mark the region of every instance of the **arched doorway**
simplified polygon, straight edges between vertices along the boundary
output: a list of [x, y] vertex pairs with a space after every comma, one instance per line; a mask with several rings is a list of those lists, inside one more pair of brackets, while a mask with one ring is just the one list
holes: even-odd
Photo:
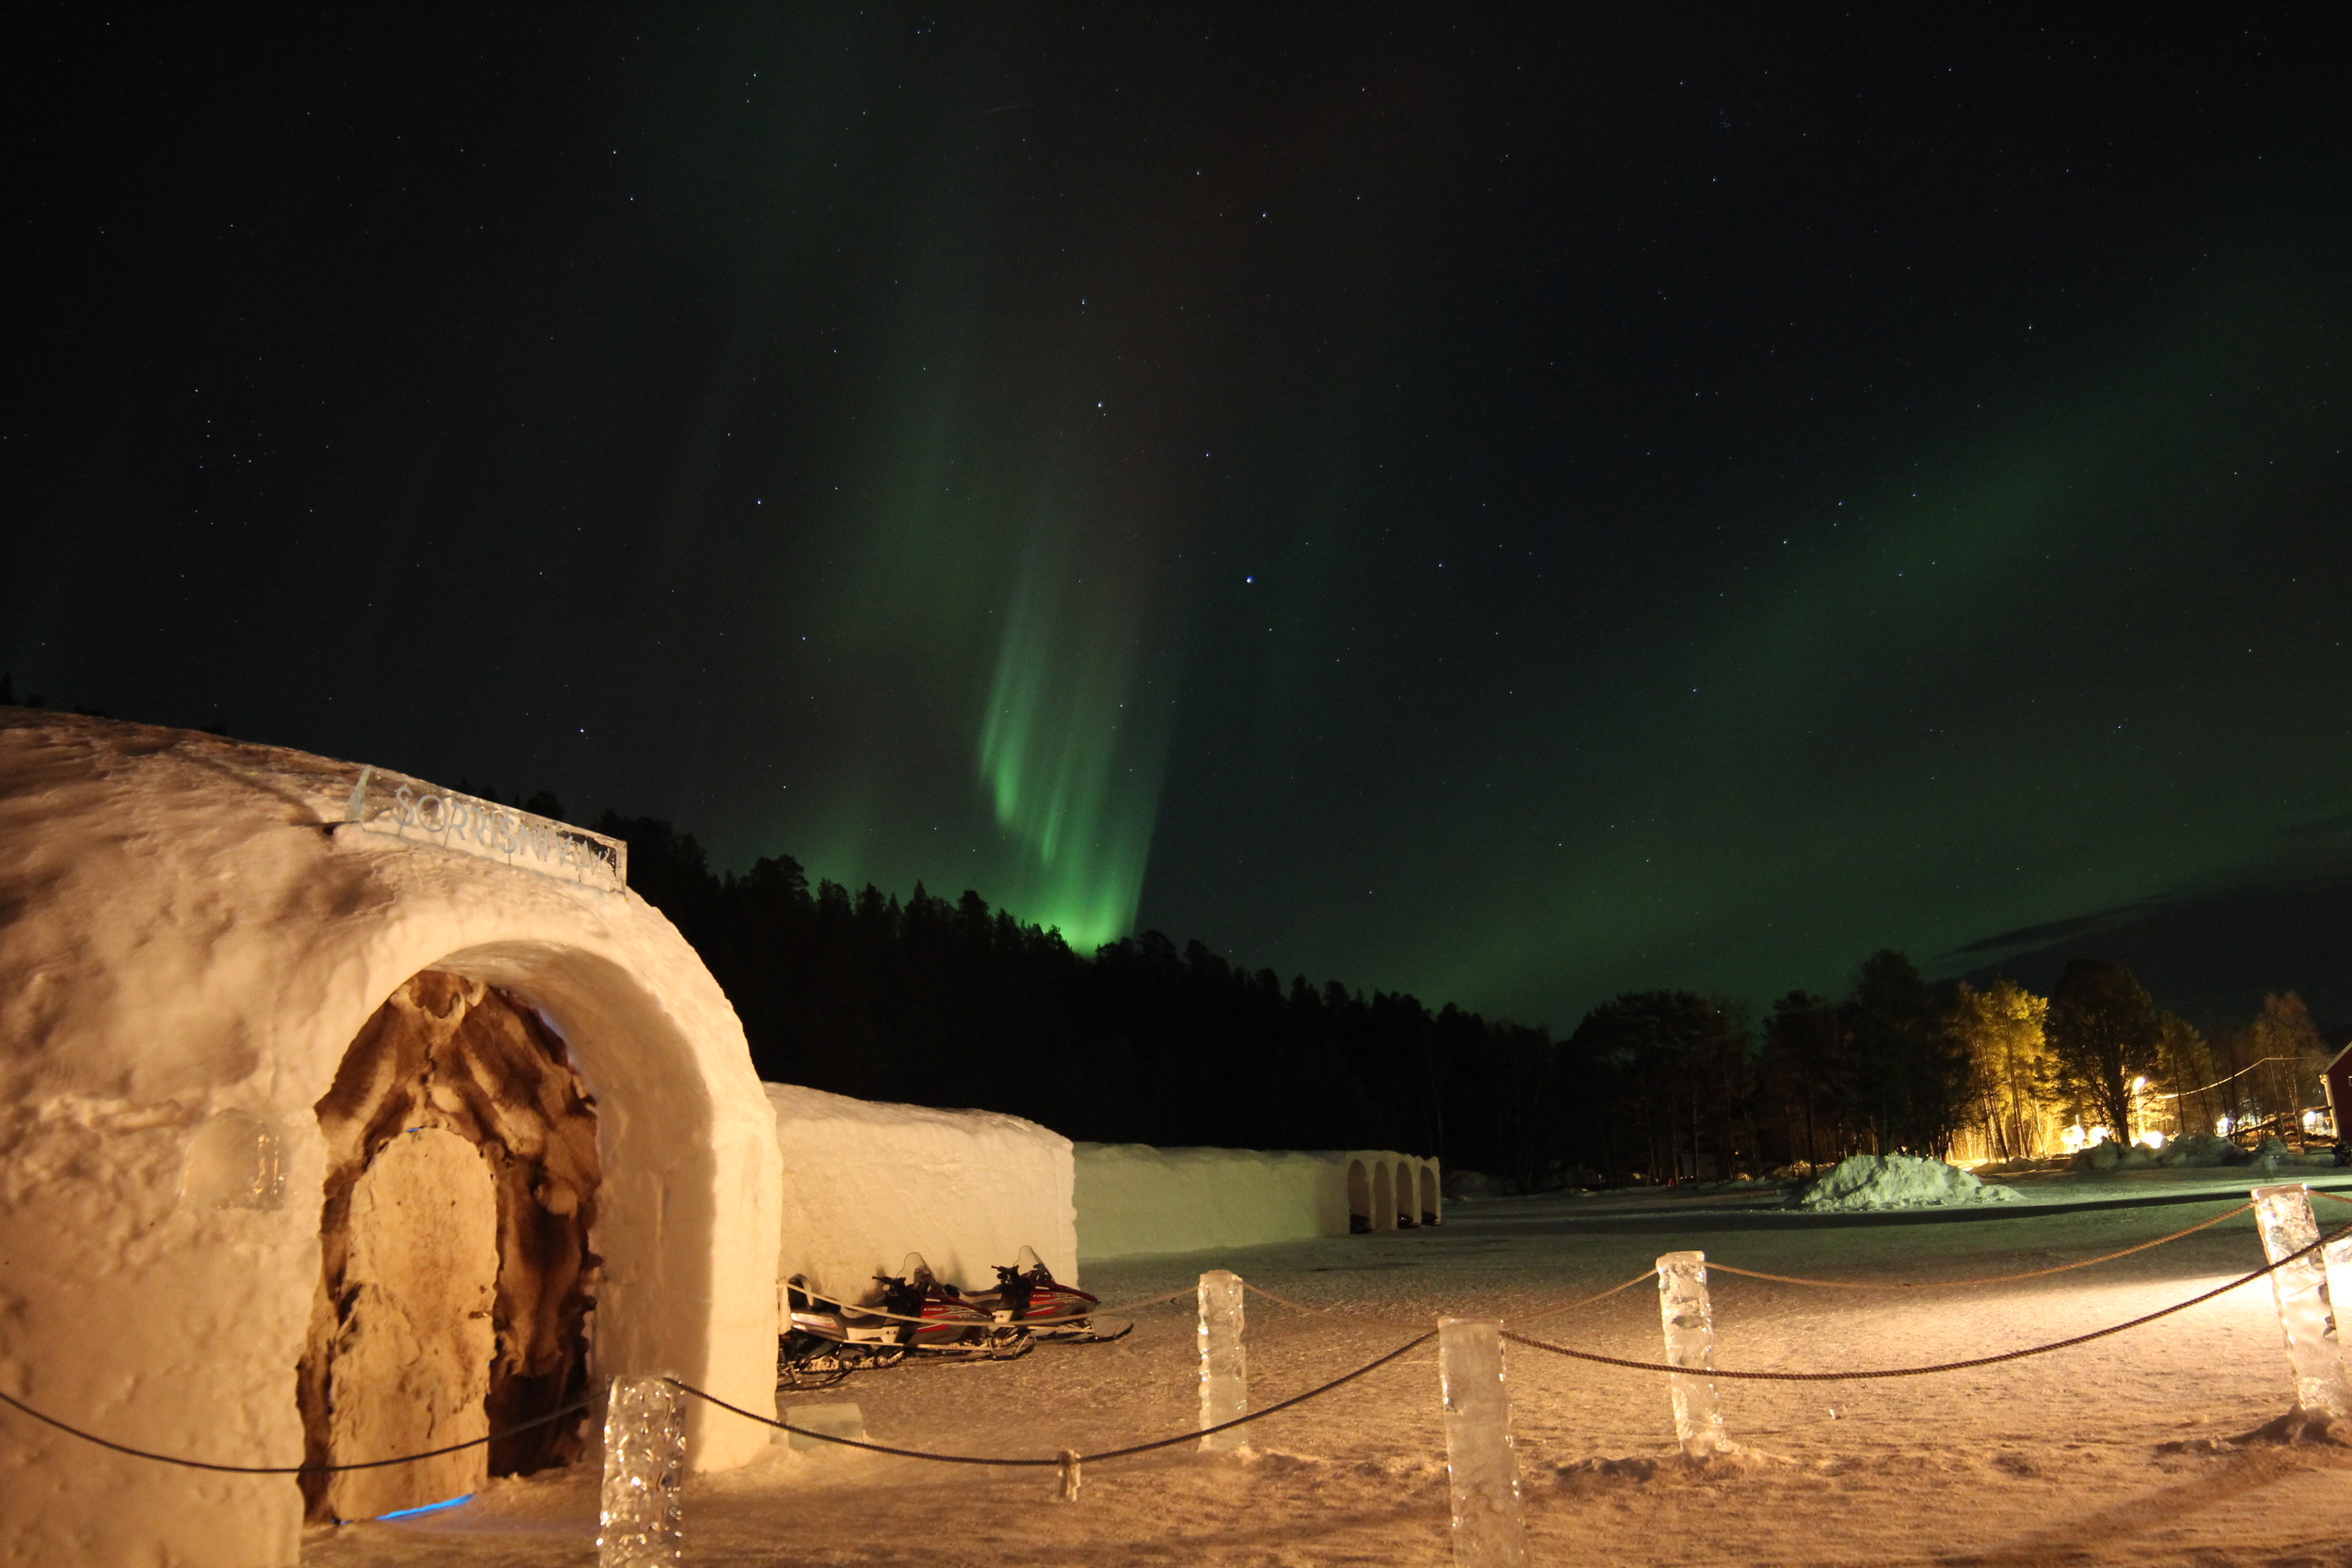
[[1416, 1228], [1419, 1224], [1418, 1188], [1413, 1164], [1409, 1162], [1402, 1162], [1396, 1166], [1395, 1222], [1398, 1228]]
[[1396, 1226], [1395, 1184], [1392, 1166], [1386, 1161], [1375, 1161], [1373, 1170], [1373, 1223], [1375, 1230], [1393, 1230]]
[[1374, 1228], [1373, 1218], [1374, 1213], [1370, 1177], [1362, 1160], [1351, 1160], [1347, 1172], [1347, 1200], [1349, 1212], [1349, 1228], [1351, 1234], [1367, 1234]]
[[[561, 1038], [536, 1010], [503, 990], [445, 971], [425, 970], [404, 983], [358, 1033], [316, 1113], [329, 1153], [321, 1224], [321, 1277], [297, 1385], [310, 1462], [344, 1465], [466, 1441], [558, 1409], [588, 1387], [591, 1318], [600, 1270], [590, 1243], [601, 1178], [595, 1105]], [[311, 1517], [365, 1518], [467, 1494], [491, 1475], [526, 1474], [575, 1459], [584, 1444], [580, 1421], [555, 1421], [469, 1451], [420, 1464], [304, 1479]]]
[[1422, 1164], [1419, 1176], [1420, 1204], [1422, 1225], [1436, 1226], [1441, 1222], [1441, 1197], [1438, 1173], [1434, 1165]]

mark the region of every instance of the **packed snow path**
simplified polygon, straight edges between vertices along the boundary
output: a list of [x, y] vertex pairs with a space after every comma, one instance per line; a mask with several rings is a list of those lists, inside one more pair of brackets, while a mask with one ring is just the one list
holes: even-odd
[[[1696, 1471], [1677, 1459], [1662, 1378], [1514, 1352], [1507, 1363], [1534, 1561], [1561, 1564], [2051, 1562], [2225, 1565], [2352, 1564], [2352, 1451], [2225, 1446], [2292, 1402], [2270, 1291], [2264, 1284], [2094, 1345], [1978, 1372], [1862, 1385], [1722, 1384], [1730, 1434], [1749, 1453]], [[1255, 1458], [1204, 1460], [1184, 1450], [1090, 1467], [1078, 1503], [1057, 1505], [1051, 1470], [976, 1470], [847, 1453], [801, 1454], [691, 1482], [686, 1497], [687, 1561], [736, 1564], [1445, 1563], [1447, 1502], [1433, 1344], [1321, 1401], [1252, 1427]], [[2026, 1202], [1967, 1212], [1815, 1216], [1781, 1212], [1771, 1196], [1700, 1193], [1498, 1200], [1457, 1207], [1443, 1228], [1099, 1266], [1086, 1283], [1110, 1299], [1153, 1294], [1220, 1264], [1299, 1302], [1384, 1320], [1354, 1324], [1249, 1303], [1251, 1401], [1270, 1403], [1386, 1352], [1438, 1313], [1526, 1313], [1606, 1288], [1682, 1247], [1770, 1272], [1834, 1278], [1957, 1279], [2077, 1260], [2161, 1235], [2245, 1199], [2245, 1172], [2151, 1172], [2025, 1183]], [[1714, 1276], [1721, 1366], [1759, 1370], [1905, 1365], [2021, 1347], [2132, 1317], [2236, 1276], [2263, 1260], [2249, 1215], [2166, 1246], [2072, 1275], [1972, 1291], [1863, 1293]], [[855, 1399], [876, 1441], [1009, 1456], [1098, 1449], [1189, 1428], [1197, 1412], [1192, 1316], [1181, 1305], [1146, 1311], [1126, 1342], [1041, 1351], [1012, 1364], [903, 1368], [803, 1396], [811, 1403]], [[443, 1515], [310, 1533], [305, 1561], [339, 1565], [465, 1564], [491, 1568], [594, 1563], [595, 1476], [577, 1472], [510, 1483]], [[1660, 1347], [1655, 1294], [1645, 1287], [1541, 1325], [1546, 1338], [1610, 1354], [1652, 1358]]]

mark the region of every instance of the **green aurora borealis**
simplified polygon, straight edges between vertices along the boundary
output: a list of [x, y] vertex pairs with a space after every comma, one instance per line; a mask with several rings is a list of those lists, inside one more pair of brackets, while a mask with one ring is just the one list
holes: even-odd
[[[780, 850], [849, 885], [981, 895], [1086, 945], [1150, 927], [1259, 964], [1565, 1026], [1618, 989], [1831, 990], [1883, 944], [1947, 974], [2002, 955], [2001, 932], [2352, 865], [2345, 331], [2352, 323], [2352, 179], [2326, 42], [2289, 12], [2112, 28], [1793, 11], [1492, 20], [1321, 11], [1200, 24], [1022, 8], [955, 15], [718, 8], [548, 34], [485, 17], [463, 40], [387, 40], [357, 77], [341, 36], [213, 38], [194, 60], [76, 33], [28, 103], [79, 159], [20, 193], [51, 243], [22, 256], [14, 423], [0, 460], [13, 511], [48, 519], [0, 592], [0, 662], [24, 689], [414, 769], [673, 817], [730, 868]], [[2324, 975], [2247, 972], [2345, 1012]], [[231, 71], [257, 87], [233, 114], [204, 85]]]

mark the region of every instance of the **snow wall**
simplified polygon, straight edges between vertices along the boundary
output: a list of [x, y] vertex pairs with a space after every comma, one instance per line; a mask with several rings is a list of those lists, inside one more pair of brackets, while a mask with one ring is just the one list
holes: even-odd
[[1275, 1151], [1078, 1143], [1074, 1148], [1078, 1256], [1097, 1260], [1136, 1254], [1187, 1252], [1436, 1224], [1443, 1218], [1438, 1161], [1386, 1150]]
[[920, 1252], [941, 1281], [979, 1289], [995, 1285], [994, 1265], [1010, 1265], [1022, 1245], [1032, 1246], [1060, 1281], [1076, 1284], [1078, 1259], [1071, 1141], [1033, 1122], [1007, 1115], [871, 1102], [808, 1088], [767, 1084], [784, 1169], [784, 1195], [776, 1280], [802, 1274], [825, 1293], [854, 1303], [871, 1291], [876, 1274], [895, 1273], [907, 1252]]
[[[436, 969], [501, 988], [545, 1018], [594, 1095], [601, 1177], [592, 1244], [602, 1259], [590, 1353], [596, 1374], [666, 1370], [755, 1410], [771, 1400], [776, 1323], [772, 1277], [782, 1181], [774, 1118], [729, 1004], [685, 941], [644, 900], [343, 823], [357, 767], [194, 733], [0, 708], [0, 1387], [46, 1412], [121, 1443], [218, 1462], [291, 1465], [306, 1451], [294, 1378], [322, 1275], [321, 1196], [327, 1154], [315, 1110], [363, 1023], [411, 975]], [[297, 1561], [303, 1502], [294, 1478], [210, 1474], [118, 1455], [0, 1409], [0, 1561], [275, 1565]], [[766, 1430], [692, 1405], [689, 1453], [705, 1469], [740, 1464], [768, 1449]]]

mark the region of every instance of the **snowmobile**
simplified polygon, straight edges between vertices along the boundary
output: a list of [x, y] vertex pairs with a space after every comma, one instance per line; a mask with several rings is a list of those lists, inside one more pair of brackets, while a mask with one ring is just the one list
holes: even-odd
[[848, 1307], [815, 1296], [803, 1275], [787, 1280], [788, 1326], [779, 1340], [778, 1386], [827, 1387], [853, 1372], [895, 1366], [912, 1356], [944, 1360], [1010, 1360], [1025, 1354], [1036, 1345], [1029, 1330], [937, 1280], [920, 1254], [909, 1253], [898, 1275], [876, 1275], [879, 1300]]
[[1012, 1266], [996, 1266], [998, 1284], [994, 1291], [966, 1293], [964, 1299], [1000, 1322], [1020, 1324], [1040, 1339], [1062, 1343], [1113, 1342], [1132, 1332], [1134, 1324], [1106, 1335], [1094, 1329], [1090, 1314], [1100, 1306], [1099, 1297], [1056, 1281], [1032, 1247], [1022, 1246]]

